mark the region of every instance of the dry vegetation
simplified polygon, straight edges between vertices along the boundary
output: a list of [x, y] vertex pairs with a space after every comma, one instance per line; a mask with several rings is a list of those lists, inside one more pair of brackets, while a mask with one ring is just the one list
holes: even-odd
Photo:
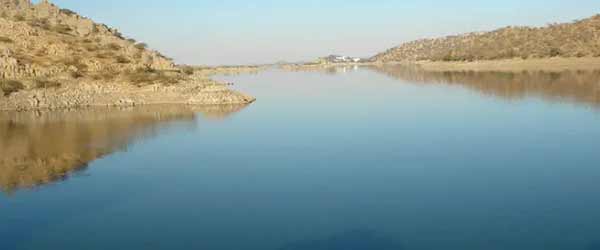
[[490, 32], [468, 34], [435, 39], [427, 39], [410, 42], [389, 50], [372, 58], [374, 61], [383, 62], [428, 60], [435, 61], [464, 61], [491, 60], [520, 58], [524, 59], [535, 58], [566, 57], [600, 57], [600, 14], [587, 19], [564, 24], [553, 24], [546, 27], [537, 28], [529, 27], [508, 27]]
[[181, 76], [178, 72], [168, 71], [160, 71], [147, 68], [145, 69], [138, 69], [130, 71], [123, 73], [123, 77], [127, 78], [127, 81], [135, 85], [140, 87], [146, 85], [159, 83], [165, 85], [172, 85], [177, 83], [181, 80]]
[[14, 41], [12, 39], [5, 37], [0, 36], [0, 43], [13, 43]]
[[6, 79], [0, 79], [0, 89], [4, 96], [8, 96], [12, 93], [16, 92], [25, 88], [25, 85], [19, 81]]

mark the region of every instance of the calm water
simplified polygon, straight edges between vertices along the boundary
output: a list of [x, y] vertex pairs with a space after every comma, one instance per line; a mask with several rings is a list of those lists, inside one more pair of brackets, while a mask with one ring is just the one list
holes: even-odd
[[382, 68], [345, 68], [304, 72], [267, 71], [253, 75], [224, 76], [220, 79], [235, 82], [237, 88], [257, 96], [258, 102], [246, 107], [233, 106], [200, 108], [158, 107], [123, 109], [0, 114], [0, 249], [79, 249], [326, 250], [423, 250], [456, 249], [599, 250], [600, 242], [600, 72], [542, 73], [426, 73], [404, 68], [386, 67]]

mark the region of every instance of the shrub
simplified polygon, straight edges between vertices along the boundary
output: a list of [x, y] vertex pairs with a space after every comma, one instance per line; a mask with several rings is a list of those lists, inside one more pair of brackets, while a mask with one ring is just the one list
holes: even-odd
[[159, 52], [157, 52], [158, 56], [171, 61], [174, 59], [172, 58], [171, 58], [162, 54]]
[[42, 49], [37, 50], [35, 53], [36, 56], [39, 57], [43, 57], [47, 55], [47, 51], [46, 50], [42, 48]]
[[26, 20], [25, 16], [21, 15], [22, 14], [18, 14], [14, 16], [14, 20], [19, 21], [19, 22], [26, 21]]
[[124, 56], [117, 56], [116, 58], [116, 62], [122, 64], [126, 64], [132, 62], [129, 59]]
[[76, 79], [80, 78], [84, 76], [82, 72], [78, 71], [71, 71], [70, 74], [71, 77], [75, 79]]
[[176, 74], [170, 74], [165, 72], [159, 71], [149, 68], [141, 68], [143, 69], [138, 69], [134, 71], [126, 72], [125, 75], [126, 80], [135, 85], [139, 87], [146, 85], [154, 84], [158, 83], [166, 85], [170, 85], [178, 83], [181, 79], [180, 75], [175, 73]]
[[37, 88], [57, 88], [61, 86], [61, 83], [54, 81], [41, 79], [37, 79], [34, 81], [36, 89]]
[[45, 30], [50, 30], [51, 28], [51, 27], [49, 23], [48, 19], [34, 19], [29, 21], [29, 24], [32, 26], [41, 28]]
[[107, 46], [108, 49], [113, 50], [120, 50], [121, 48], [121, 46], [115, 43], [109, 43]]
[[135, 44], [136, 42], [136, 40], [132, 38], [127, 39], [128, 42]]
[[92, 77], [92, 79], [96, 80], [111, 81], [115, 79], [118, 75], [118, 73], [109, 71], [102, 71], [102, 72], [95, 74]]
[[137, 48], [141, 50], [147, 49], [148, 45], [145, 43], [142, 42], [138, 43], [134, 46]]
[[4, 79], [0, 80], [0, 88], [4, 94], [4, 96], [8, 96], [14, 93], [24, 89], [25, 87], [21, 82], [14, 80], [9, 80]]
[[114, 53], [115, 52], [103, 52], [96, 54], [96, 58], [103, 59], [113, 58], [115, 56]]
[[0, 43], [12, 43], [15, 42], [11, 39], [7, 37], [4, 37], [0, 36]]
[[561, 53], [560, 49], [556, 48], [551, 48], [549, 52], [550, 57], [556, 57], [561, 55]]
[[76, 15], [77, 13], [69, 9], [63, 8], [65, 9], [60, 9], [59, 12], [66, 15], [73, 16], [71, 15]]
[[181, 72], [188, 75], [193, 75], [195, 71], [193, 67], [189, 66], [185, 66], [181, 67]]
[[100, 49], [99, 48], [99, 47], [95, 45], [90, 45], [92, 44], [85, 46], [86, 50], [90, 52], [94, 52]]
[[70, 26], [63, 24], [59, 24], [57, 25], [52, 27], [51, 30], [57, 33], [64, 34], [71, 34], [69, 33], [73, 30], [72, 29]]
[[75, 67], [78, 71], [85, 71], [88, 69], [88, 65], [82, 62], [80, 58], [78, 57], [74, 57], [66, 59], [59, 61], [66, 66], [71, 66]]

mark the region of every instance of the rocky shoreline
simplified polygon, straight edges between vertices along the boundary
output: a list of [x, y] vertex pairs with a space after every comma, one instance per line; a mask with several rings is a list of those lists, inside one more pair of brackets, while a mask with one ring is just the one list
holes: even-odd
[[205, 105], [217, 105], [248, 104], [254, 102], [255, 98], [230, 89], [224, 84], [205, 78], [196, 76], [173, 85], [155, 84], [140, 87], [128, 84], [104, 83], [71, 84], [57, 88], [23, 90], [6, 96], [0, 92], [0, 111], [21, 111], [43, 109], [63, 109], [83, 107], [114, 106], [122, 107], [129, 106], [164, 104]]

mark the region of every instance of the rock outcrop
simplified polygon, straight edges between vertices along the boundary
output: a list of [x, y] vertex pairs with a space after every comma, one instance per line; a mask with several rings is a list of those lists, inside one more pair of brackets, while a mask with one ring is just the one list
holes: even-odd
[[[68, 9], [62, 9], [45, 0], [33, 5], [29, 0], [0, 0], [0, 92], [0, 110], [17, 110], [44, 108], [61, 108], [77, 106], [123, 105], [154, 103], [223, 104], [246, 103], [255, 99], [230, 90], [200, 74], [183, 70], [175, 65], [172, 60], [155, 51], [148, 49], [146, 44], [125, 38], [118, 30], [95, 22]], [[121, 102], [120, 99], [131, 99], [135, 102]], [[208, 91], [217, 87], [219, 91]], [[160, 91], [167, 91], [162, 97]], [[183, 95], [176, 99], [178, 92]]]

